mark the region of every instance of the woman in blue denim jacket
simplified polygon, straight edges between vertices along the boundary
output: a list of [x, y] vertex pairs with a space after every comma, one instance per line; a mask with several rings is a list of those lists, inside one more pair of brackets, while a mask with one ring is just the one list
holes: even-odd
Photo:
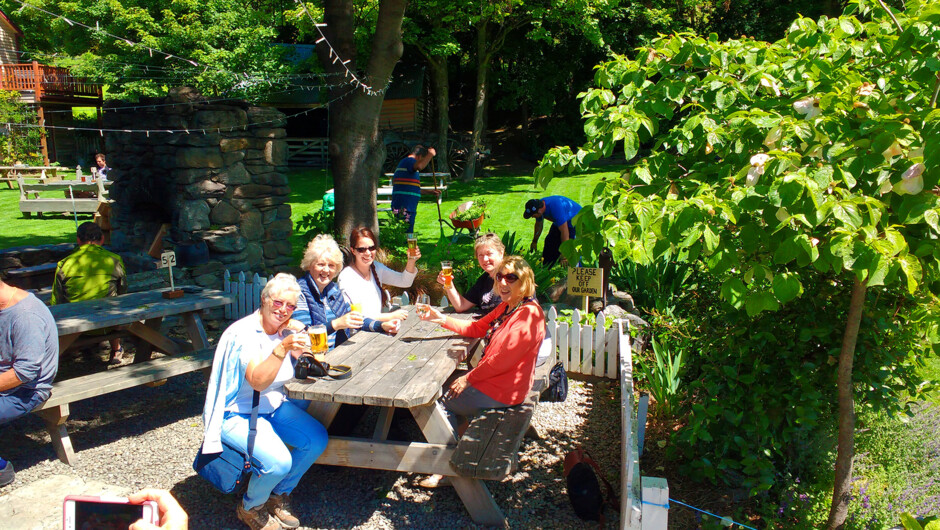
[[326, 325], [330, 350], [342, 343], [359, 329], [375, 332], [397, 333], [400, 324], [398, 320], [382, 322], [365, 317], [359, 312], [351, 310], [351, 306], [334, 280], [343, 266], [342, 253], [332, 236], [321, 234], [309, 242], [301, 262], [301, 268], [307, 272], [300, 281], [301, 295], [298, 300], [297, 309], [292, 317], [306, 325]]

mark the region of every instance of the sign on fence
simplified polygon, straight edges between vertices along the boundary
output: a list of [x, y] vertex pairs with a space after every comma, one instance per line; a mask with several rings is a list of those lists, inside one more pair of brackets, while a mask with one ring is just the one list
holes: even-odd
[[569, 267], [568, 271], [567, 288], [569, 294], [577, 296], [592, 296], [599, 297], [603, 295], [603, 268]]

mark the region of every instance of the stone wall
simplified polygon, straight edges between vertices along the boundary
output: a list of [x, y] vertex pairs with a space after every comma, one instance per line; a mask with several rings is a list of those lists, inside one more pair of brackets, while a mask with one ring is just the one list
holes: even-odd
[[177, 88], [164, 98], [145, 98], [135, 103], [108, 104], [103, 124], [107, 129], [171, 130], [175, 133], [108, 133], [105, 138], [108, 163], [112, 168], [110, 196], [113, 200], [111, 244], [120, 251], [146, 252], [162, 224], [171, 224], [164, 246], [176, 247], [179, 261], [181, 248], [195, 242], [195, 248], [208, 248], [209, 262], [183, 268], [194, 282], [207, 287], [219, 287], [223, 269], [264, 273], [288, 268], [291, 264], [289, 191], [286, 167], [285, 116], [276, 109], [252, 106], [245, 102], [232, 101], [204, 103], [201, 95], [188, 88]]

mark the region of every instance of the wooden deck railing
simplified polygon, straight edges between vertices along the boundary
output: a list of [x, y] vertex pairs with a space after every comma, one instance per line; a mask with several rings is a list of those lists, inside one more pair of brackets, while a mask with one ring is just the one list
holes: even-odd
[[74, 76], [65, 68], [42, 65], [35, 61], [29, 64], [0, 64], [0, 90], [13, 90], [23, 92], [32, 92], [37, 102], [45, 96], [88, 97], [96, 97], [100, 98], [102, 94], [100, 85], [89, 83], [85, 78]]

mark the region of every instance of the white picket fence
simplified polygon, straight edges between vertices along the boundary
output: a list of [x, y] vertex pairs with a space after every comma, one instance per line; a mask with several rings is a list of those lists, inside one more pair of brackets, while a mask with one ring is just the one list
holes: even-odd
[[[664, 478], [640, 476], [639, 462], [645, 418], [645, 401], [641, 401], [638, 412], [634, 395], [632, 351], [629, 324], [626, 320], [616, 320], [609, 329], [604, 328], [606, 319], [602, 311], [597, 314], [595, 327], [580, 325], [581, 313], [576, 309], [571, 316], [571, 323], [558, 321], [557, 310], [552, 306], [547, 313], [546, 331], [551, 334], [557, 358], [568, 373], [597, 376], [620, 380], [622, 399], [622, 421], [621, 472], [622, 482], [620, 519], [622, 530], [666, 530], [668, 514], [668, 486]], [[225, 307], [225, 319], [236, 320], [256, 310], [260, 304], [260, 294], [268, 278], [253, 274], [249, 280], [241, 271], [234, 280], [227, 269], [223, 276], [223, 290], [235, 295], [235, 302]], [[411, 302], [405, 292], [395, 303], [406, 306]], [[441, 306], [447, 306], [446, 296], [441, 302]]]

